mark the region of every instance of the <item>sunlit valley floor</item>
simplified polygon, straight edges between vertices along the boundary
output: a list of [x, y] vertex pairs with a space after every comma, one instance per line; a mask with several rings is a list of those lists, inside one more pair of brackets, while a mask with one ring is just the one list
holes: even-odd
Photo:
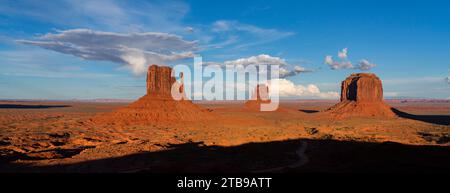
[[408, 172], [437, 171], [446, 172], [450, 171], [450, 125], [450, 101], [417, 100], [401, 101], [392, 100], [387, 103], [402, 112], [395, 118], [359, 117], [336, 119], [321, 112], [334, 105], [337, 101], [317, 100], [283, 101], [279, 110], [274, 112], [264, 112], [250, 111], [244, 108], [242, 103], [202, 102], [197, 104], [215, 114], [215, 119], [210, 121], [175, 122], [164, 124], [129, 125], [113, 124], [95, 124], [90, 120], [95, 115], [112, 111], [127, 104], [123, 103], [2, 101], [0, 107], [0, 172], [6, 172], [182, 172], [365, 172], [386, 172], [397, 171]]

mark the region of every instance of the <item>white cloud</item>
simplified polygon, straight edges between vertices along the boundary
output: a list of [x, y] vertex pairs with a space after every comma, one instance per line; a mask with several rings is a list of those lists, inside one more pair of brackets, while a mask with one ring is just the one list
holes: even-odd
[[186, 31], [190, 33], [192, 33], [196, 30], [192, 27], [189, 26], [185, 28]]
[[138, 75], [144, 73], [148, 64], [164, 64], [168, 62], [192, 57], [195, 55], [191, 52], [196, 49], [196, 42], [184, 40], [180, 37], [172, 34], [152, 32], [123, 34], [119, 33], [96, 31], [85, 29], [74, 29], [72, 30], [61, 31], [57, 34], [47, 34], [40, 37], [36, 41], [24, 40], [17, 40], [21, 43], [38, 46], [47, 49], [66, 54], [68, 54], [89, 60], [97, 60], [108, 61], [116, 63], [124, 64], [132, 69], [134, 73]]
[[291, 70], [289, 70], [283, 67], [280, 67], [279, 72], [279, 77], [282, 78], [286, 78], [292, 76], [299, 75], [297, 74], [304, 73], [313, 72], [313, 70], [310, 70], [300, 66], [293, 66], [295, 67]]
[[331, 55], [327, 55], [325, 58], [325, 64], [331, 65], [335, 62], [334, 61]]
[[311, 72], [313, 71], [300, 66], [295, 66], [294, 69], [294, 71], [299, 73], [304, 72]]
[[450, 85], [450, 76], [446, 78], [447, 83], [449, 83]]
[[260, 54], [260, 55], [248, 57], [249, 58], [241, 58], [236, 60], [226, 61], [223, 63], [226, 65], [241, 65], [245, 66], [250, 65], [257, 65], [261, 64], [272, 65], [285, 65], [287, 64], [285, 60], [281, 58], [277, 57], [273, 57], [269, 55], [264, 54]]
[[362, 70], [369, 70], [377, 65], [372, 63], [371, 63], [367, 60], [365, 59], [363, 59], [359, 61], [359, 65], [354, 68], [356, 68]]
[[[298, 74], [302, 73], [313, 72], [313, 70], [307, 69], [303, 67], [299, 66], [294, 66], [290, 64], [284, 59], [279, 57], [275, 57], [268, 55], [264, 54], [260, 54], [260, 55], [248, 57], [246, 58], [242, 58], [234, 60], [225, 61], [223, 64], [216, 62], [205, 62], [202, 64], [207, 65], [240, 65], [244, 66], [253, 65], [280, 65], [279, 72], [279, 76], [280, 78], [284, 78], [297, 75]], [[259, 73], [267, 73], [267, 71], [259, 71]]]
[[340, 51], [338, 51], [338, 57], [340, 58], [340, 62], [333, 59], [333, 56], [329, 55], [325, 56], [325, 60], [324, 63], [328, 65], [329, 65], [332, 70], [349, 69], [355, 69], [364, 70], [369, 70], [376, 66], [376, 64], [370, 63], [367, 59], [363, 59], [359, 61], [358, 65], [354, 66], [351, 61], [348, 60], [348, 48], [345, 48]]
[[335, 99], [339, 98], [339, 94], [336, 92], [321, 92], [319, 88], [315, 85], [313, 84], [305, 85], [307, 86], [301, 85], [297, 85], [292, 82], [292, 81], [285, 79], [276, 79], [271, 83], [279, 84], [279, 91], [280, 97], [314, 97], [325, 99]]
[[353, 69], [354, 67], [351, 62], [346, 60], [338, 62], [339, 61], [334, 61], [332, 56], [329, 55], [325, 57], [325, 64], [329, 65], [333, 70], [348, 69]]
[[347, 59], [348, 55], [347, 54], [348, 52], [348, 48], [343, 48], [345, 49], [341, 49], [343, 50], [338, 52], [338, 57], [342, 59]]
[[232, 30], [231, 29], [232, 22], [227, 21], [223, 20], [218, 20], [220, 21], [217, 21], [213, 23], [213, 27], [212, 31], [216, 32], [220, 32]]

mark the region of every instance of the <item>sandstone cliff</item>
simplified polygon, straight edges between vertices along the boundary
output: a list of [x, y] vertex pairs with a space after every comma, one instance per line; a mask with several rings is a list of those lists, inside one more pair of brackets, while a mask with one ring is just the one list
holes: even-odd
[[383, 102], [383, 92], [382, 83], [380, 79], [374, 74], [368, 73], [357, 73], [351, 75], [342, 82], [341, 89], [341, 98], [339, 103], [327, 110], [330, 113], [336, 117], [359, 116], [382, 116], [391, 117], [395, 116], [395, 114], [388, 105]]

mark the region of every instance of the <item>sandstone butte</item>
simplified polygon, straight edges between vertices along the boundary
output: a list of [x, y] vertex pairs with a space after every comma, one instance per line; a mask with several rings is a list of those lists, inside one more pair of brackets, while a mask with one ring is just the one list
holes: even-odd
[[389, 117], [396, 117], [395, 113], [392, 111], [391, 107], [384, 103], [383, 98], [383, 93], [382, 82], [375, 74], [369, 73], [356, 73], [352, 74], [343, 81], [341, 85], [341, 93], [340, 102], [326, 111], [335, 117], [362, 116]]
[[245, 108], [249, 110], [258, 110], [259, 112], [261, 104], [270, 103], [271, 101], [269, 98], [269, 88], [267, 85], [263, 84], [260, 84], [256, 86], [254, 92], [253, 90], [252, 98], [245, 103]]
[[176, 88], [184, 95], [183, 83], [176, 80], [172, 75], [172, 68], [165, 66], [150, 65], [148, 69], [147, 78], [147, 93], [141, 98], [125, 107], [120, 108], [113, 112], [100, 115], [93, 118], [93, 121], [98, 123], [117, 124], [157, 124], [164, 123], [164, 124], [188, 121], [199, 121], [212, 118], [214, 116], [209, 111], [200, 107], [188, 100], [184, 98], [181, 100], [173, 100], [171, 93], [172, 85], [178, 84]]

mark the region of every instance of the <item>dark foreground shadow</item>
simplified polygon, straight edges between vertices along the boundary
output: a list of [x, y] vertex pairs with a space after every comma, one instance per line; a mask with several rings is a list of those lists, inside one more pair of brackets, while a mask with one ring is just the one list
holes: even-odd
[[13, 104], [0, 104], [0, 109], [44, 109], [55, 108], [59, 108], [72, 107], [69, 105], [31, 105]]
[[394, 108], [391, 108], [394, 113], [398, 116], [404, 118], [416, 120], [425, 122], [430, 123], [442, 125], [450, 125], [450, 116], [448, 115], [415, 115], [404, 112]]
[[[189, 143], [178, 145], [169, 145], [168, 150], [134, 154], [121, 157], [102, 159], [62, 165], [44, 166], [32, 166], [15, 162], [3, 162], [0, 166], [0, 172], [150, 172], [154, 173], [169, 172], [221, 172], [226, 173], [263, 171], [280, 172], [318, 172], [322, 173], [347, 172], [368, 172], [372, 173], [385, 172], [417, 173], [426, 172], [450, 173], [450, 147], [438, 146], [414, 146], [395, 143], [368, 143], [347, 141], [325, 140], [314, 140], [298, 139], [294, 140], [260, 143], [250, 143], [232, 147], [206, 146], [201, 143]], [[303, 152], [297, 153], [303, 148]]]
[[300, 109], [299, 111], [306, 113], [316, 113], [320, 111], [314, 110], [310, 110]]

